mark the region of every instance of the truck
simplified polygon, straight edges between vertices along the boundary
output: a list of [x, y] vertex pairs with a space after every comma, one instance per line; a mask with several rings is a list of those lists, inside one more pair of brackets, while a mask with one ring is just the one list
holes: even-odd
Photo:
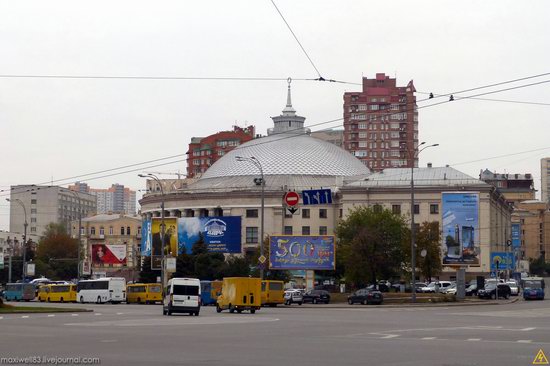
[[240, 313], [244, 310], [248, 310], [253, 314], [261, 308], [261, 281], [259, 278], [241, 277], [229, 277], [223, 279], [221, 295], [217, 298], [216, 305], [216, 309], [219, 314], [223, 310], [229, 310], [230, 314], [236, 311]]

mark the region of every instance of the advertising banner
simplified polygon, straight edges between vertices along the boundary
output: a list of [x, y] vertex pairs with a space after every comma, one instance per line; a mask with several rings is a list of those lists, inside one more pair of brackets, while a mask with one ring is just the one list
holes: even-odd
[[94, 266], [119, 265], [126, 265], [126, 244], [92, 244], [92, 262]]
[[442, 218], [443, 228], [442, 243], [443, 265], [465, 265], [480, 266], [480, 260], [479, 221], [479, 193], [461, 192], [442, 192]]
[[512, 247], [515, 249], [519, 249], [521, 246], [521, 224], [519, 223], [512, 223], [511, 228], [511, 233]]
[[498, 260], [498, 271], [499, 270], [515, 270], [515, 258], [514, 253], [510, 252], [492, 252], [490, 258], [491, 268], [490, 266], [491, 271], [497, 270], [497, 266], [496, 264]]
[[334, 270], [335, 266], [335, 240], [334, 236], [292, 236], [283, 235], [279, 236], [271, 236], [270, 241], [269, 269], [306, 270]]
[[[169, 246], [169, 250], [175, 257], [177, 254], [178, 247], [177, 218], [165, 218], [164, 221], [165, 226], [164, 239], [165, 247]], [[162, 218], [153, 218], [151, 226], [152, 240], [152, 256], [162, 256], [161, 232], [162, 232]]]
[[152, 244], [152, 231], [151, 220], [146, 219], [142, 221], [141, 236], [141, 255], [144, 256], [151, 256]]
[[213, 252], [228, 253], [241, 253], [241, 216], [221, 216], [219, 217], [187, 217], [178, 219], [178, 235], [179, 253], [191, 253], [192, 247], [199, 239], [201, 232], [209, 251]]

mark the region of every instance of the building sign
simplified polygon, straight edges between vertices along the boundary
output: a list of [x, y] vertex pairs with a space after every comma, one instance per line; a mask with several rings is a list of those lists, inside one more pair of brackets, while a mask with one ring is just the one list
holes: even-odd
[[[165, 228], [164, 231], [164, 246], [169, 247], [168, 251], [174, 256], [176, 256], [178, 251], [178, 226], [176, 218], [165, 218], [164, 221]], [[162, 245], [161, 241], [162, 229], [162, 218], [153, 218], [152, 221], [151, 228], [152, 238], [151, 242], [152, 254], [154, 256], [162, 257]]]
[[332, 204], [332, 195], [330, 189], [321, 189], [317, 190], [306, 190], [302, 191], [302, 201], [304, 205], [311, 205], [328, 204]]
[[213, 252], [228, 253], [241, 253], [241, 216], [221, 216], [219, 217], [187, 217], [178, 219], [178, 253], [183, 253], [184, 249], [186, 253], [191, 253], [193, 245], [198, 241], [201, 234], [209, 251]]
[[33, 263], [27, 263], [26, 267], [26, 271], [25, 275], [28, 276], [35, 276], [35, 264]]
[[152, 231], [151, 220], [146, 219], [142, 221], [141, 238], [141, 254], [144, 256], [151, 256], [152, 246]]
[[126, 244], [92, 244], [92, 262], [94, 266], [124, 265], [126, 265]]
[[511, 233], [512, 247], [515, 249], [519, 249], [521, 246], [521, 224], [519, 223], [512, 223], [511, 228]]
[[510, 252], [492, 252], [490, 259], [491, 268], [490, 266], [491, 271], [497, 270], [497, 261], [498, 263], [498, 270], [515, 270], [515, 258], [514, 253]]
[[91, 275], [91, 265], [89, 260], [87, 259], [82, 262], [82, 275], [86, 275], [87, 276]]
[[269, 269], [275, 269], [302, 270], [334, 270], [335, 266], [335, 241], [334, 236], [290, 236], [283, 235], [279, 236], [271, 236], [270, 241]]
[[480, 261], [479, 212], [479, 193], [461, 192], [442, 192], [442, 216], [443, 230], [442, 241], [443, 265], [467, 265], [480, 266]]

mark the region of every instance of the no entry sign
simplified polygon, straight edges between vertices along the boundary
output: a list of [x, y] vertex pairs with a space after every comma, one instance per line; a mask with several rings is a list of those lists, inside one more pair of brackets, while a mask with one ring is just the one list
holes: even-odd
[[284, 201], [287, 206], [292, 207], [298, 205], [299, 201], [299, 197], [298, 193], [291, 191], [292, 192], [287, 192], [284, 197]]

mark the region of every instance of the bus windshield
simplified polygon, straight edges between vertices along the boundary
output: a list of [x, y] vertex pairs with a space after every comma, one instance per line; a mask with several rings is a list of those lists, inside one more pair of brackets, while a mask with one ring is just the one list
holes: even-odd
[[542, 287], [542, 281], [540, 280], [525, 280], [524, 283], [524, 289], [541, 289]]

